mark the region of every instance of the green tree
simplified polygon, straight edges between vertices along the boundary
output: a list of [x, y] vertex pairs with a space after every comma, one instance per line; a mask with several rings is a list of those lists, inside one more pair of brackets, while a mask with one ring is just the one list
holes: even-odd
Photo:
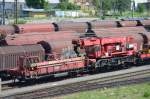
[[139, 4], [137, 8], [137, 12], [142, 13], [144, 12], [146, 8], [145, 7], [143, 4]]
[[131, 6], [131, 0], [93, 0], [92, 2], [95, 7], [97, 14], [98, 15], [99, 14], [103, 16], [104, 14], [105, 16], [108, 11], [113, 11], [114, 9], [114, 13], [116, 11], [120, 13], [122, 15], [123, 12], [129, 10], [130, 10]]
[[96, 10], [99, 10], [100, 8], [100, 0], [93, 0], [92, 2], [95, 7]]
[[116, 4], [116, 8], [119, 13], [120, 13], [121, 16], [123, 12], [131, 9], [131, 0], [116, 0], [114, 1]]
[[62, 3], [58, 4], [57, 8], [61, 9], [62, 10], [80, 10], [80, 6], [73, 4], [68, 2], [68, 0], [61, 0], [59, 1]]
[[70, 1], [68, 0], [60, 0], [60, 2], [64, 2], [68, 3]]
[[112, 0], [104, 0], [106, 1], [103, 0], [102, 4], [103, 3], [102, 5], [103, 13], [105, 16], [107, 12], [112, 10]]
[[93, 2], [92, 2], [95, 7], [97, 15], [103, 15], [101, 16], [106, 15], [107, 12], [111, 10], [112, 6], [112, 1], [114, 0], [93, 0]]
[[46, 6], [48, 2], [45, 0], [25, 0], [28, 7], [36, 8], [39, 9], [43, 9], [45, 6], [45, 4]]

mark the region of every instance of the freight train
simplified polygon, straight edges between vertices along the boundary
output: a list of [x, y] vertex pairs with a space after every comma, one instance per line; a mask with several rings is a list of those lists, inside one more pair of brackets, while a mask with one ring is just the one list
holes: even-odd
[[0, 34], [3, 36], [0, 38], [5, 37], [7, 36], [5, 35], [16, 34], [21, 34], [35, 32], [39, 32], [37, 33], [43, 32], [47, 32], [62, 31], [66, 31], [70, 30], [71, 31], [75, 31], [80, 33], [84, 33], [88, 31], [90, 31], [94, 29], [109, 28], [127, 27], [131, 27], [142, 26], [146, 28], [148, 30], [150, 30], [149, 25], [150, 27], [150, 20], [137, 20], [129, 21], [127, 20], [123, 21], [119, 20], [115, 21], [108, 21], [94, 20], [96, 21], [82, 22], [60, 22], [48, 23], [32, 24], [21, 24], [17, 25], [17, 24], [14, 25], [0, 26]]
[[[27, 79], [31, 79], [36, 78], [47, 75], [53, 75], [59, 73], [67, 72], [71, 75], [72, 75], [85, 72], [94, 72], [103, 68], [113, 67], [118, 66], [126, 66], [129, 64], [141, 64], [148, 60], [150, 57], [150, 47], [149, 43], [150, 37], [145, 33], [132, 33], [120, 34], [110, 33], [106, 35], [103, 35], [97, 31], [93, 33], [87, 33], [76, 38], [74, 38], [52, 42], [54, 40], [51, 40], [51, 42], [42, 41], [35, 44], [22, 45], [10, 46], [1, 47], [1, 51], [0, 49], [1, 55], [1, 63], [3, 63], [2, 67], [1, 65], [1, 70], [3, 69], [5, 71], [10, 75], [21, 80]], [[90, 37], [86, 36], [90, 34]], [[64, 37], [67, 38], [67, 35]]]
[[[141, 22], [137, 21], [127, 22], [129, 21], [120, 21], [119, 23], [115, 21], [109, 22], [103, 21], [99, 23], [98, 21], [94, 22], [77, 22], [79, 23], [74, 22], [68, 23], [68, 22], [56, 24], [56, 23], [51, 24], [29, 25], [30, 24], [24, 25], [16, 25], [8, 27], [0, 26], [4, 28], [0, 29], [3, 33], [8, 35], [1, 39], [0, 46], [1, 44], [0, 51], [0, 74], [7, 74], [14, 77], [19, 79], [36, 78], [46, 75], [53, 75], [58, 73], [67, 72], [70, 74], [76, 74], [81, 73], [87, 71], [93, 71], [101, 70], [101, 68], [119, 66], [125, 66], [128, 64], [140, 64], [150, 58], [150, 42], [149, 44], [150, 37], [145, 27], [149, 28], [150, 22], [143, 20]], [[117, 24], [122, 24], [119, 28]], [[75, 31], [68, 31], [73, 30]]]

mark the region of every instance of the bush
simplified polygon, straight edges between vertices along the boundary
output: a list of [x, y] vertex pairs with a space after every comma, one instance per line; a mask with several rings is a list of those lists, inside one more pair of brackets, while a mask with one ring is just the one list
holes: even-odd
[[80, 6], [70, 3], [66, 2], [68, 3], [65, 2], [63, 2], [57, 5], [59, 6], [55, 7], [58, 9], [65, 10], [80, 10], [82, 8]]
[[150, 97], [150, 93], [146, 92], [145, 91], [143, 97], [147, 97], [145, 98]]
[[137, 10], [137, 12], [142, 13], [144, 12], [146, 8], [145, 9], [145, 5], [141, 4], [139, 4]]
[[18, 24], [25, 24], [27, 21], [23, 19], [19, 19], [17, 23]]
[[101, 19], [104, 20], [105, 20], [105, 16], [101, 16]]

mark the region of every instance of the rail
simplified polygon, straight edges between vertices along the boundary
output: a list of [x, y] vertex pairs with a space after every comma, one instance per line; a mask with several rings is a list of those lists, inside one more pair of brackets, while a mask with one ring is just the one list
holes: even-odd
[[82, 77], [60, 81], [51, 83], [36, 85], [23, 88], [19, 88], [3, 91], [1, 92], [0, 97], [5, 98], [19, 98], [23, 99], [26, 98], [30, 99], [34, 98], [53, 97], [55, 96], [67, 94], [81, 91], [97, 89], [97, 88], [110, 87], [124, 85], [128, 84], [145, 82], [150, 81], [150, 66], [148, 65], [146, 66], [145, 66], [134, 68], [118, 71], [106, 73], [94, 75]]
[[0, 79], [0, 94], [2, 90], [2, 86], [1, 77]]

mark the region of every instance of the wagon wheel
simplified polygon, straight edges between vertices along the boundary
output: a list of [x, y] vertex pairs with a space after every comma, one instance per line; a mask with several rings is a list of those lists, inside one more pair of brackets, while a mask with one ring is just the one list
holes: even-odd
[[71, 78], [76, 77], [78, 73], [75, 71], [71, 71], [70, 70], [69, 75]]
[[97, 72], [101, 72], [103, 68], [102, 66], [102, 62], [103, 61], [99, 60], [95, 63], [96, 71]]
[[0, 41], [4, 40], [6, 38], [6, 34], [8, 33], [4, 32], [6, 31], [0, 30]]
[[127, 63], [125, 61], [122, 65], [122, 67], [125, 69], [127, 69], [131, 66]]
[[95, 67], [99, 69], [97, 70], [100, 72], [105, 72], [111, 69], [111, 67], [107, 64], [108, 60], [99, 60], [95, 63]]
[[98, 60], [95, 64], [96, 67], [104, 67], [105, 65], [106, 60]]

